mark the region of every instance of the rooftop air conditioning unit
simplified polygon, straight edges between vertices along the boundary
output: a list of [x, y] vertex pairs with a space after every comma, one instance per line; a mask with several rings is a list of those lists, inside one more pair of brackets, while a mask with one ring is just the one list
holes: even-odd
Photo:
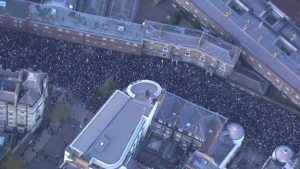
[[119, 25], [117, 29], [118, 29], [119, 32], [124, 32], [125, 28], [125, 26]]
[[74, 8], [75, 7], [71, 4], [69, 4], [68, 8], [69, 6], [69, 9], [73, 10]]
[[56, 10], [57, 9], [53, 8], [51, 10], [51, 15], [55, 16], [56, 14]]
[[0, 0], [0, 7], [6, 7], [6, 1], [4, 1]]

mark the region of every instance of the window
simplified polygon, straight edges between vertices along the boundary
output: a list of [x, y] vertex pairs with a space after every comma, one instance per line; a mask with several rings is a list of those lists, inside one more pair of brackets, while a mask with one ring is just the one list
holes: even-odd
[[296, 99], [300, 99], [300, 96], [296, 95], [296, 97], [295, 95]]
[[112, 39], [109, 41], [113, 42], [116, 40]]
[[136, 43], [134, 43], [133, 46], [136, 47], [139, 45]]
[[169, 51], [168, 47], [163, 47], [162, 50], [164, 52], [169, 52]]
[[275, 43], [276, 46], [284, 53], [289, 56], [290, 55], [298, 50], [291, 44], [286, 40], [284, 38], [280, 37]]
[[202, 61], [198, 62], [198, 65], [202, 67], [205, 65], [204, 62], [200, 62]]
[[260, 68], [264, 67], [260, 64], [258, 64], [258, 67]]
[[217, 73], [221, 76], [222, 76], [226, 73], [224, 71], [220, 71]]
[[79, 33], [79, 36], [83, 36], [83, 33]]
[[49, 26], [45, 26], [46, 29], [49, 29]]
[[272, 9], [269, 9], [262, 14], [262, 18], [269, 24], [272, 26], [274, 26], [277, 22], [278, 24], [278, 21], [282, 18], [277, 12]]
[[190, 56], [184, 56], [184, 61], [189, 62], [191, 60]]
[[199, 59], [201, 59], [199, 60], [205, 62], [205, 56], [204, 55], [200, 55]]
[[222, 63], [219, 68], [220, 70], [225, 71], [226, 71], [226, 64]]
[[190, 5], [189, 4], [186, 0], [185, 3], [186, 5]]
[[229, 1], [228, 5], [231, 9], [237, 13], [237, 14], [242, 15], [246, 12], [250, 10], [242, 3], [238, 0], [232, 0], [230, 1]]
[[186, 51], [185, 52], [185, 56], [191, 56], [191, 54], [192, 52], [188, 50]]
[[58, 28], [58, 31], [60, 32], [64, 31], [60, 28]]
[[66, 33], [70, 33], [69, 30], [65, 30]]
[[167, 57], [167, 54], [166, 53], [162, 53], [162, 57]]

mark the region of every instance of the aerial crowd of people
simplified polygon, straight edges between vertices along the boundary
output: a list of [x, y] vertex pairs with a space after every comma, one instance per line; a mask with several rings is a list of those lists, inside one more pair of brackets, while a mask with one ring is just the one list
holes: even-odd
[[94, 112], [100, 108], [104, 101], [102, 98], [99, 90], [101, 86], [108, 77], [112, 76], [119, 89], [123, 89], [132, 82], [141, 79], [147, 79], [154, 80], [169, 91], [192, 102], [228, 117], [230, 121], [240, 123], [245, 129], [246, 135], [245, 144], [248, 145], [261, 152], [270, 154], [276, 147], [283, 144], [288, 145], [296, 151], [299, 151], [300, 139], [300, 118], [293, 114], [284, 110], [279, 107], [228, 84], [225, 80], [220, 77], [206, 75], [204, 70], [196, 66], [181, 62], [176, 63], [172, 61], [151, 56], [136, 56], [103, 49], [98, 49], [77, 44], [10, 30], [0, 29], [0, 62], [5, 69], [18, 70], [23, 68], [42, 71], [48, 73], [50, 86], [55, 86], [62, 87], [67, 93], [71, 93], [73, 97], [79, 98], [86, 107]]

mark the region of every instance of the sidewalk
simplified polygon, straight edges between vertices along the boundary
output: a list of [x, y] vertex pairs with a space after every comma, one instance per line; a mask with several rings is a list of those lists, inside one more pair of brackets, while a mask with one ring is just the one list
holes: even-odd
[[[33, 160], [33, 159], [40, 151], [43, 147], [48, 141], [51, 137], [50, 131], [49, 129], [47, 130], [43, 130], [40, 136], [36, 141], [35, 144], [27, 149], [24, 154], [24, 159], [25, 163], [27, 163]], [[35, 160], [39, 160], [38, 158]]]

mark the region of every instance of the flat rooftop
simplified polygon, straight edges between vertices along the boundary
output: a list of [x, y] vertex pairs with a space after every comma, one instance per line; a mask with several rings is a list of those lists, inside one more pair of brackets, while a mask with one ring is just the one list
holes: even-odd
[[218, 59], [231, 64], [235, 64], [239, 57], [240, 52], [240, 48], [222, 40], [215, 37], [205, 32], [197, 30], [180, 27], [151, 21], [146, 20], [143, 25], [144, 31], [144, 38], [171, 44], [178, 46], [183, 46], [197, 49], [210, 55]]
[[259, 0], [247, 1], [239, 1], [244, 5], [241, 5], [235, 1], [229, 0], [205, 0], [201, 1], [195, 0], [191, 0], [195, 6], [208, 16], [212, 20], [221, 27], [233, 37], [233, 39], [237, 40], [243, 48], [265, 64], [274, 72], [288, 83], [300, 93], [300, 53], [299, 49], [300, 45], [299, 29], [294, 24], [290, 22], [289, 18], [284, 14], [263, 1]]
[[82, 154], [82, 158], [88, 161], [94, 158], [104, 163], [111, 164], [116, 163], [120, 159], [128, 144], [132, 135], [138, 126], [143, 124], [144, 116], [148, 116], [153, 107], [149, 104], [141, 101], [130, 97], [124, 93], [117, 90], [109, 99], [97, 113], [94, 117], [89, 123], [71, 144], [70, 148], [77, 151]]
[[[69, 29], [73, 30], [75, 29], [82, 32], [87, 33], [105, 36], [122, 40], [130, 41], [138, 43], [142, 43], [142, 36], [141, 25], [124, 21], [117, 20], [115, 19], [98, 16], [85, 13], [77, 12], [67, 9], [56, 7], [51, 7], [43, 5], [37, 4], [32, 3], [29, 8], [30, 12], [30, 16], [32, 21], [39, 22], [45, 24], [52, 25]], [[122, 27], [122, 30], [119, 28]]]

